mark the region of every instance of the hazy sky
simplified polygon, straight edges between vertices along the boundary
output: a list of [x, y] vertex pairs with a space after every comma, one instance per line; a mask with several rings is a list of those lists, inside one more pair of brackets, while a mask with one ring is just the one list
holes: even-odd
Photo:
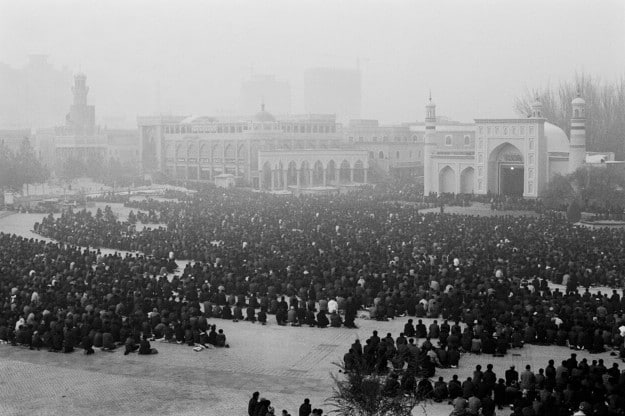
[[21, 68], [30, 53], [48, 54], [53, 65], [87, 73], [91, 102], [96, 104], [97, 117], [123, 115], [131, 119], [157, 111], [199, 115], [237, 112], [241, 81], [247, 79], [251, 72], [274, 75], [291, 83], [293, 112], [303, 111], [303, 73], [306, 68], [316, 66], [355, 67], [358, 58], [363, 72], [363, 117], [390, 122], [422, 120], [427, 93], [431, 89], [440, 114], [467, 121], [479, 117], [512, 115], [512, 100], [526, 89], [571, 79], [576, 70], [611, 80], [625, 75], [625, 0], [514, 0], [346, 1], [294, 0], [216, 1], [110, 0], [106, 1], [72, 0], [0, 0], [0, 61]]

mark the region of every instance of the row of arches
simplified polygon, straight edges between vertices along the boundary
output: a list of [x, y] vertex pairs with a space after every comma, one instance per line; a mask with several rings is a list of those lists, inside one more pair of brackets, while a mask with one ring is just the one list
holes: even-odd
[[336, 186], [341, 184], [356, 183], [367, 183], [367, 170], [362, 160], [358, 160], [352, 165], [348, 160], [344, 160], [339, 164], [334, 160], [330, 160], [324, 165], [322, 161], [318, 160], [313, 163], [305, 160], [298, 163], [291, 161], [286, 164], [279, 162], [273, 165], [268, 161], [263, 164], [262, 169], [259, 173], [259, 185], [261, 189], [272, 190], [281, 189], [285, 190], [289, 187], [293, 186], [299, 188], [317, 187]]
[[473, 193], [475, 189], [474, 184], [474, 167], [467, 167], [461, 171], [459, 187], [457, 187], [457, 176], [455, 170], [450, 166], [448, 165], [439, 171], [439, 193]]

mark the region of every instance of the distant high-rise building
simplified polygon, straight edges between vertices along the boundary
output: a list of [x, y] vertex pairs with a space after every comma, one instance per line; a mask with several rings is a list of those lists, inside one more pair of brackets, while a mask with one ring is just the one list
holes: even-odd
[[305, 104], [305, 111], [309, 113], [315, 113], [322, 114], [326, 113], [335, 114], [338, 122], [347, 123], [349, 120], [361, 118], [361, 74], [359, 69], [314, 68], [310, 68], [305, 73], [305, 84], [304, 88]]
[[276, 114], [289, 114], [291, 111], [291, 90], [288, 82], [279, 80], [273, 75], [254, 75], [251, 79], [243, 82], [241, 87], [240, 108], [242, 114], [249, 115], [256, 113], [261, 104], [264, 104]]
[[55, 124], [64, 117], [67, 108], [71, 102], [71, 97], [67, 93], [67, 88], [72, 84], [72, 73], [66, 69], [57, 69], [50, 64], [45, 55], [30, 55], [28, 63], [21, 68], [13, 68], [8, 65], [0, 63], [0, 114], [0, 128], [18, 129], [48, 127]]

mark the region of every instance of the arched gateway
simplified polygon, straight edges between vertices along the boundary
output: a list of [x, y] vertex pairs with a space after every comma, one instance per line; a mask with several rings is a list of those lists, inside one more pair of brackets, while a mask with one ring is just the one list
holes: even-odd
[[489, 165], [488, 170], [489, 174], [488, 181], [488, 188], [491, 193], [514, 196], [523, 196], [525, 187], [525, 166], [523, 153], [515, 146], [507, 142], [498, 146], [490, 153], [488, 161]]

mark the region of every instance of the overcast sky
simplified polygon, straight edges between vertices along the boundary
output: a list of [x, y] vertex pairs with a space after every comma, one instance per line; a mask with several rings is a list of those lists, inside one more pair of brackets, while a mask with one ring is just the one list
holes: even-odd
[[131, 119], [157, 111], [198, 115], [237, 112], [241, 82], [251, 73], [272, 74], [291, 83], [293, 112], [303, 111], [303, 73], [306, 68], [316, 66], [355, 67], [359, 58], [362, 71], [363, 117], [390, 122], [422, 120], [427, 93], [431, 89], [440, 114], [466, 121], [481, 117], [511, 116], [514, 97], [531, 88], [570, 79], [576, 71], [583, 71], [610, 81], [625, 74], [625, 0], [526, 0], [336, 1], [252, 0], [248, 1], [78, 0], [30, 1], [0, 0], [0, 61], [19, 68], [26, 62], [28, 53], [47, 54], [54, 65], [86, 73], [90, 87], [90, 101], [96, 105], [97, 117], [123, 115]]

